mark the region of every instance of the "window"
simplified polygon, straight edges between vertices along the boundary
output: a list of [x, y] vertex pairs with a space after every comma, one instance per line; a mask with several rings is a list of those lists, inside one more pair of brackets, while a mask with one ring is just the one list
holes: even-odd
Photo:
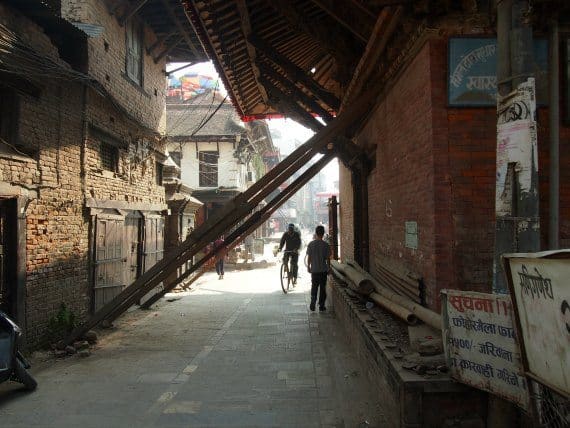
[[212, 151], [203, 151], [199, 153], [199, 187], [217, 187], [218, 183], [218, 152]]
[[112, 145], [107, 143], [101, 142], [100, 145], [100, 155], [101, 165], [102, 169], [111, 171], [116, 172], [118, 169], [118, 148]]
[[156, 184], [160, 186], [163, 184], [164, 165], [158, 162], [156, 162], [155, 165], [155, 172]]
[[142, 26], [136, 21], [129, 19], [125, 25], [126, 31], [126, 73], [128, 77], [138, 84], [142, 85], [143, 48], [143, 35]]

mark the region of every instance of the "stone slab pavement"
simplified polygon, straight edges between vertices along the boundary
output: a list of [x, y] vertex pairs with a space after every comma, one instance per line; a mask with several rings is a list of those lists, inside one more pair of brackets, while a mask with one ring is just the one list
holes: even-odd
[[263, 269], [229, 272], [220, 281], [215, 273], [206, 273], [189, 293], [169, 294], [149, 311], [133, 309], [116, 321], [112, 329], [100, 331], [100, 339], [89, 357], [72, 356], [59, 360], [41, 353], [34, 357], [32, 372], [40, 384], [35, 392], [27, 393], [16, 383], [0, 384], [0, 427], [6, 428], [53, 427], [133, 427], [380, 427], [385, 425], [381, 405], [373, 400], [376, 394], [338, 330], [339, 326], [332, 307], [322, 313], [308, 311], [310, 276], [302, 267], [298, 286], [285, 296], [280, 288], [277, 265]]

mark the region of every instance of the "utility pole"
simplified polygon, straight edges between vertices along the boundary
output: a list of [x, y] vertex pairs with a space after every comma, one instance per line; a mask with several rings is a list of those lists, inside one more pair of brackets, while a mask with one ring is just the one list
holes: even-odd
[[510, 252], [534, 252], [540, 249], [538, 176], [538, 164], [536, 130], [536, 96], [533, 72], [533, 42], [529, 2], [525, 0], [497, 0], [497, 35], [498, 61], [497, 74], [499, 98], [497, 116], [497, 181], [493, 291], [497, 293], [507, 293], [507, 285], [500, 261], [500, 255]]

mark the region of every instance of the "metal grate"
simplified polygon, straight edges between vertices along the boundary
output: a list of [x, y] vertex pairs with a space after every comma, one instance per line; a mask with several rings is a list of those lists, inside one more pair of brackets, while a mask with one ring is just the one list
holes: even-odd
[[113, 171], [113, 172], [117, 171], [118, 163], [118, 149], [112, 145], [102, 142], [100, 144], [100, 153], [101, 167], [106, 170]]
[[565, 428], [570, 427], [570, 401], [548, 388], [533, 382], [535, 394], [534, 395], [538, 417], [538, 426], [545, 428]]

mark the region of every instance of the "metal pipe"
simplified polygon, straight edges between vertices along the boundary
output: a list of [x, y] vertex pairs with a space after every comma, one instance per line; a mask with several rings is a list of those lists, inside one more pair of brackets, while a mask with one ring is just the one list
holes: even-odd
[[549, 192], [549, 250], [559, 249], [559, 215], [560, 183], [559, 134], [560, 130], [559, 91], [559, 40], [558, 23], [557, 19], [553, 19], [550, 26], [550, 34], [549, 89], [549, 110], [550, 144]]
[[413, 301], [383, 287], [378, 281], [371, 276], [359, 266], [354, 263], [351, 263], [352, 266], [371, 281], [375, 288], [376, 292], [385, 298], [409, 310], [421, 320], [430, 326], [438, 330], [442, 330], [442, 319], [440, 315], [435, 312], [428, 309]]
[[374, 292], [369, 295], [369, 298], [382, 307], [398, 317], [406, 321], [409, 325], [413, 325], [417, 324], [418, 320], [417, 316], [407, 309], [399, 305], [388, 299], [376, 292]]

